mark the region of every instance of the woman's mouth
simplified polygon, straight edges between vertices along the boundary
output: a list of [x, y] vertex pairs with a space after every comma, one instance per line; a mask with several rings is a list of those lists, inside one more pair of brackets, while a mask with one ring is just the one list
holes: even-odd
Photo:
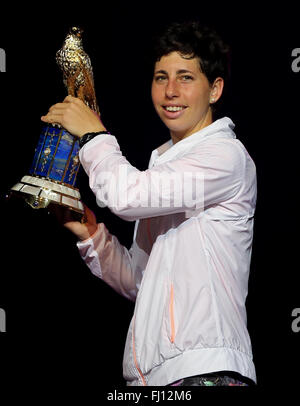
[[165, 116], [169, 118], [176, 118], [182, 115], [184, 110], [188, 107], [187, 106], [177, 105], [179, 106], [173, 105], [163, 105], [163, 111]]

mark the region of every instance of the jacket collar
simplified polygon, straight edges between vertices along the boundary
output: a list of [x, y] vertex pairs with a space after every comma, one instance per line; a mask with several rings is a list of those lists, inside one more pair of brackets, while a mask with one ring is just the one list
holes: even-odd
[[222, 118], [217, 120], [208, 126], [196, 132], [188, 137], [183, 139], [175, 144], [173, 144], [172, 139], [163, 144], [153, 151], [151, 155], [149, 167], [153, 166], [154, 162], [159, 158], [159, 161], [167, 159], [167, 160], [174, 156], [178, 153], [183, 151], [200, 142], [209, 136], [222, 133], [223, 136], [231, 138], [237, 138], [233, 130], [235, 126], [231, 119], [227, 117]]

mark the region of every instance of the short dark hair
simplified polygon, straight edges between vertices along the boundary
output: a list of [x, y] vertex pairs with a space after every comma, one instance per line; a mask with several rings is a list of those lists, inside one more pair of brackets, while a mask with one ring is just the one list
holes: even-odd
[[217, 77], [222, 77], [225, 81], [228, 79], [230, 71], [229, 62], [229, 54], [230, 50], [228, 45], [224, 42], [214, 29], [202, 25], [197, 21], [188, 21], [186, 22], [174, 22], [167, 26], [162, 33], [157, 36], [155, 40], [153, 49], [155, 62], [159, 61], [162, 57], [169, 54], [174, 51], [178, 52], [183, 56], [190, 59], [198, 57], [200, 64], [201, 71], [205, 74], [211, 85]]

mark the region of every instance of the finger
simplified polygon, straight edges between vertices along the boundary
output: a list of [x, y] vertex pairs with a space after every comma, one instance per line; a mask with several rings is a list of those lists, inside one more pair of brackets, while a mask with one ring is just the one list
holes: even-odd
[[56, 109], [65, 109], [66, 107], [67, 106], [63, 103], [58, 103], [54, 105], [52, 105], [49, 109], [49, 111], [52, 111]]
[[63, 101], [64, 103], [73, 101], [75, 98], [76, 100], [76, 98], [70, 95], [68, 95], [68, 97], [67, 95]]
[[83, 203], [84, 212], [82, 217], [81, 222], [83, 224], [88, 222], [89, 214], [89, 208]]
[[95, 224], [97, 223], [97, 219], [95, 213], [91, 210], [89, 210], [88, 217], [88, 222], [91, 224]]
[[96, 218], [96, 217], [93, 211], [84, 203], [83, 202], [84, 210], [84, 218], [85, 222], [87, 222], [94, 223]]
[[74, 97], [70, 95], [66, 96], [63, 102], [66, 103], [77, 103], [82, 101], [78, 98]]
[[51, 123], [55, 123], [62, 124], [62, 120], [63, 116], [62, 114], [56, 114], [50, 113], [44, 116], [41, 116], [41, 120], [45, 122]]
[[47, 122], [53, 122], [52, 118], [53, 120], [54, 115], [59, 114], [61, 115], [63, 111], [63, 108], [65, 108], [65, 104], [64, 106], [63, 103], [57, 103], [49, 108], [48, 113], [45, 115], [41, 116], [41, 120]]

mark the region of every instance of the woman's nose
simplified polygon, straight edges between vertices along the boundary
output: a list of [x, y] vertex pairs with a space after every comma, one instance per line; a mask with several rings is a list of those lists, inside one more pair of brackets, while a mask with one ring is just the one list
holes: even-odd
[[177, 80], [169, 80], [165, 90], [166, 96], [167, 98], [171, 99], [179, 96], [179, 90], [178, 85], [176, 81]]

